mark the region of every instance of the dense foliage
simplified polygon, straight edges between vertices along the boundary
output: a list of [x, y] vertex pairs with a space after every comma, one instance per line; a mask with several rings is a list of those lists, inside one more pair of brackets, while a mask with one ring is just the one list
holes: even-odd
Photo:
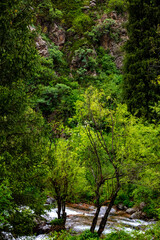
[[160, 11], [160, 3], [157, 1], [139, 1], [129, 1], [128, 8], [129, 18], [127, 27], [129, 39], [125, 46], [126, 53], [124, 65], [124, 96], [126, 100], [129, 110], [134, 114], [138, 116], [146, 117], [147, 119], [156, 118], [156, 117], [152, 112], [152, 107], [159, 101], [159, 97], [160, 87], [158, 77], [160, 73], [159, 68], [159, 51], [160, 37], [159, 33]]
[[[57, 215], [58, 219], [51, 221], [52, 225], [64, 226], [66, 219], [66, 202], [80, 202], [94, 203], [97, 208], [90, 231], [86, 231], [79, 236], [72, 236], [69, 232], [55, 233], [51, 239], [94, 239], [98, 240], [104, 229], [111, 207], [115, 204], [122, 203], [128, 207], [137, 206], [142, 202], [146, 202], [143, 210], [149, 218], [159, 219], [160, 189], [160, 173], [159, 168], [160, 160], [159, 89], [159, 18], [160, 4], [155, 0], [151, 1], [101, 0], [95, 2], [75, 0], [70, 1], [64, 0], [11, 0], [7, 1], [2, 0], [0, 4], [1, 13], [0, 20], [0, 165], [0, 239], [2, 231], [10, 231], [15, 236], [32, 235], [40, 216], [46, 207], [45, 202], [48, 195], [56, 199], [58, 207]], [[124, 77], [121, 68], [117, 65], [118, 54], [123, 55], [119, 50], [115, 51], [114, 47], [121, 46], [122, 36], [125, 31], [119, 29], [121, 18], [126, 17], [125, 11], [128, 7], [129, 17], [127, 27], [129, 39], [125, 45]], [[120, 231], [109, 234], [106, 239], [145, 239], [142, 233], [135, 233], [132, 237], [127, 233]], [[98, 234], [94, 232], [101, 206], [108, 201], [108, 208], [99, 226]], [[158, 239], [159, 231], [158, 226], [146, 232], [147, 239]]]
[[[4, 224], [11, 220], [16, 208], [21, 205], [28, 205], [38, 213], [43, 207], [42, 203], [43, 201], [43, 179], [45, 172], [43, 166], [43, 162], [46, 155], [45, 145], [46, 141], [44, 137], [45, 128], [44, 123], [45, 122], [40, 113], [36, 113], [32, 106], [30, 93], [28, 92], [26, 86], [27, 82], [34, 78], [39, 57], [38, 56], [33, 39], [34, 35], [29, 29], [29, 25], [32, 21], [33, 16], [33, 10], [30, 5], [31, 1], [1, 1], [0, 5], [2, 10], [3, 10], [0, 18], [1, 26], [0, 24], [1, 43], [0, 50], [1, 54], [0, 71], [0, 104], [0, 123], [1, 127], [0, 136], [0, 187], [3, 198], [0, 205], [1, 219]], [[0, 228], [4, 228], [2, 224]]]

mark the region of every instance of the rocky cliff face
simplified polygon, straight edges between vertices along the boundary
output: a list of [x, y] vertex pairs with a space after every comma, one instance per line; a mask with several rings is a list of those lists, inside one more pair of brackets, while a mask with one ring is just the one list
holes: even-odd
[[[95, 29], [97, 25], [99, 29], [99, 31], [101, 31], [99, 42], [100, 47], [101, 46], [111, 54], [115, 59], [116, 66], [120, 69], [122, 68], [123, 57], [123, 53], [121, 48], [128, 38], [126, 30], [124, 26], [127, 20], [127, 15], [119, 15], [115, 12], [111, 12], [110, 14], [103, 14], [99, 19], [95, 21]], [[37, 24], [41, 25], [42, 32], [46, 34], [52, 42], [62, 50], [64, 46], [65, 43], [67, 43], [69, 34], [67, 31], [67, 27], [64, 28], [61, 23], [51, 23], [43, 20], [42, 18], [38, 17], [37, 20]], [[37, 48], [39, 51], [41, 56], [47, 57], [48, 55], [48, 48], [47, 43], [43, 40], [41, 36], [39, 36], [36, 40], [36, 44]], [[102, 28], [110, 21], [112, 21], [112, 23], [109, 31], [104, 31], [103, 33]], [[75, 56], [71, 61], [71, 69], [73, 69], [75, 64], [75, 66], [81, 66], [81, 63], [75, 63]], [[74, 44], [75, 39], [80, 38], [84, 39], [83, 38], [83, 36], [76, 35], [80, 33], [74, 33], [73, 36], [73, 43], [71, 44]], [[94, 6], [95, 8], [96, 1], [91, 1], [89, 8], [87, 11], [91, 11], [90, 8]], [[92, 45], [93, 51], [94, 53], [94, 42]], [[68, 52], [67, 55], [69, 56], [71, 53]], [[78, 59], [79, 62], [82, 59]], [[93, 13], [96, 14], [96, 11]]]
[[[45, 23], [41, 22], [44, 23], [41, 25], [42, 31], [43, 33], [47, 34], [47, 35], [52, 42], [57, 46], [58, 46], [60, 50], [62, 49], [64, 44], [66, 40], [66, 37], [65, 30], [60, 26], [55, 23], [53, 24]], [[39, 35], [35, 40], [36, 44], [36, 48], [38, 49], [39, 53], [42, 57], [48, 57], [49, 55], [48, 49], [49, 45], [45, 40], [43, 40], [42, 36]]]
[[102, 24], [108, 19], [113, 19], [114, 21], [114, 22], [111, 27], [112, 32], [112, 36], [110, 32], [103, 34], [102, 38], [101, 39], [101, 46], [103, 46], [105, 50], [109, 50], [109, 52], [115, 59], [116, 66], [120, 69], [122, 68], [123, 57], [123, 53], [121, 48], [123, 45], [127, 40], [128, 39], [127, 32], [124, 26], [127, 20], [127, 16], [117, 15], [117, 13], [116, 12], [112, 12], [108, 15], [104, 14], [100, 20], [99, 21], [100, 24]]

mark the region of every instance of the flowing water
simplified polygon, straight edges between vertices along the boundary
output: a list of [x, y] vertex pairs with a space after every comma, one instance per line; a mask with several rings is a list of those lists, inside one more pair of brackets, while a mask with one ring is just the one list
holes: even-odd
[[[88, 210], [84, 210], [76, 209], [71, 207], [67, 207], [66, 210], [67, 215], [66, 228], [69, 229], [76, 230], [74, 231], [80, 232], [90, 228], [93, 217], [96, 210], [96, 208], [92, 206], [90, 206]], [[107, 225], [106, 225], [104, 233], [107, 233], [113, 231], [114, 229], [118, 229], [123, 228], [126, 230], [131, 231], [134, 229], [142, 229], [143, 226], [147, 226], [152, 223], [141, 220], [135, 219], [130, 219], [127, 217], [120, 216], [116, 215], [116, 210], [112, 207], [108, 220]], [[57, 217], [57, 212], [56, 214], [57, 209], [53, 209], [52, 211], [48, 212], [47, 213], [44, 217], [49, 221]], [[98, 224], [99, 224], [101, 219], [105, 212], [107, 207], [103, 206], [101, 209], [99, 216]]]
[[[66, 228], [77, 232], [81, 232], [85, 230], [90, 229], [91, 223], [95, 213], [96, 209], [94, 206], [89, 206], [88, 209], [82, 210], [82, 209], [70, 207], [68, 206], [66, 209], [67, 217], [66, 224]], [[129, 217], [121, 215], [117, 215], [116, 209], [112, 208], [103, 234], [106, 234], [111, 232], [115, 230], [119, 230], [122, 229], [128, 232], [130, 232], [136, 229], [141, 231], [146, 227], [147, 227], [154, 223], [136, 219], [130, 219]], [[48, 223], [52, 220], [58, 217], [56, 211], [58, 210], [55, 208], [50, 211], [46, 211], [46, 214], [42, 216], [47, 220]], [[34, 238], [32, 237], [22, 237], [15, 240], [27, 240], [31, 239], [40, 240], [47, 239], [47, 235], [40, 235]], [[98, 221], [98, 225], [99, 224], [101, 219], [104, 214], [107, 207], [103, 206], [101, 209]], [[98, 227], [97, 225], [96, 229], [97, 231]], [[10, 239], [9, 237], [5, 239]], [[14, 238], [11, 239], [14, 240]]]

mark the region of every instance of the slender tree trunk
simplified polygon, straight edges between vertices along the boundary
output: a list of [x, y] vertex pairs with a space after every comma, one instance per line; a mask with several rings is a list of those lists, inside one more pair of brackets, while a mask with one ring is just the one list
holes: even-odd
[[112, 197], [108, 207], [103, 218], [102, 219], [99, 226], [98, 232], [98, 236], [100, 236], [104, 230], [108, 217], [109, 214], [112, 207], [113, 207], [115, 199], [116, 199], [118, 192], [120, 189], [119, 185]]
[[58, 208], [57, 212], [58, 218], [59, 219], [61, 219], [61, 199], [59, 197], [57, 200]]
[[96, 210], [96, 212], [94, 216], [90, 230], [93, 234], [97, 223], [98, 218], [101, 207], [102, 206], [98, 206]]
[[99, 191], [102, 184], [101, 182], [97, 184], [96, 195], [96, 208], [97, 206], [96, 212], [92, 221], [92, 224], [90, 230], [93, 234], [98, 220], [99, 213], [101, 208], [100, 201], [100, 195]]
[[66, 217], [66, 211], [65, 213], [66, 204], [64, 200], [62, 203], [62, 218], [64, 221], [64, 225], [65, 227]]

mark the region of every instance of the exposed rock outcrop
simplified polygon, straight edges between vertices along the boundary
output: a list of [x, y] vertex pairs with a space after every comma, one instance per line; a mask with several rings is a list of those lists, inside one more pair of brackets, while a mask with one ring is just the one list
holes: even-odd
[[55, 43], [55, 45], [59, 46], [63, 46], [65, 42], [66, 38], [65, 30], [61, 27], [56, 24], [53, 24], [55, 25], [51, 27], [49, 33], [49, 35], [48, 35], [51, 40]]
[[139, 209], [142, 210], [143, 210], [143, 209], [146, 205], [146, 203], [145, 202], [141, 202], [139, 205]]
[[91, 0], [90, 3], [90, 7], [95, 7], [96, 5], [96, 0]]
[[120, 69], [122, 68], [123, 58], [123, 53], [121, 49], [122, 45], [126, 42], [128, 38], [126, 28], [125, 30], [124, 25], [127, 20], [127, 16], [125, 15], [126, 16], [117, 15], [117, 13], [116, 12], [112, 12], [108, 15], [104, 14], [98, 22], [103, 24], [105, 20], [107, 23], [107, 19], [113, 19], [114, 21], [114, 22], [111, 27], [112, 32], [112, 36], [110, 33], [110, 32], [104, 34], [101, 39], [101, 46], [103, 46], [105, 50], [109, 50], [110, 53], [115, 59], [116, 66]]
[[66, 40], [66, 34], [64, 28], [57, 23], [48, 22], [43, 19], [44, 18], [37, 17], [37, 25], [40, 25], [43, 33], [48, 34], [48, 36], [53, 43], [61, 48], [62, 48]]
[[49, 55], [48, 49], [47, 42], [43, 40], [41, 36], [39, 35], [36, 39], [36, 47], [39, 52], [40, 55], [44, 57], [48, 57]]

